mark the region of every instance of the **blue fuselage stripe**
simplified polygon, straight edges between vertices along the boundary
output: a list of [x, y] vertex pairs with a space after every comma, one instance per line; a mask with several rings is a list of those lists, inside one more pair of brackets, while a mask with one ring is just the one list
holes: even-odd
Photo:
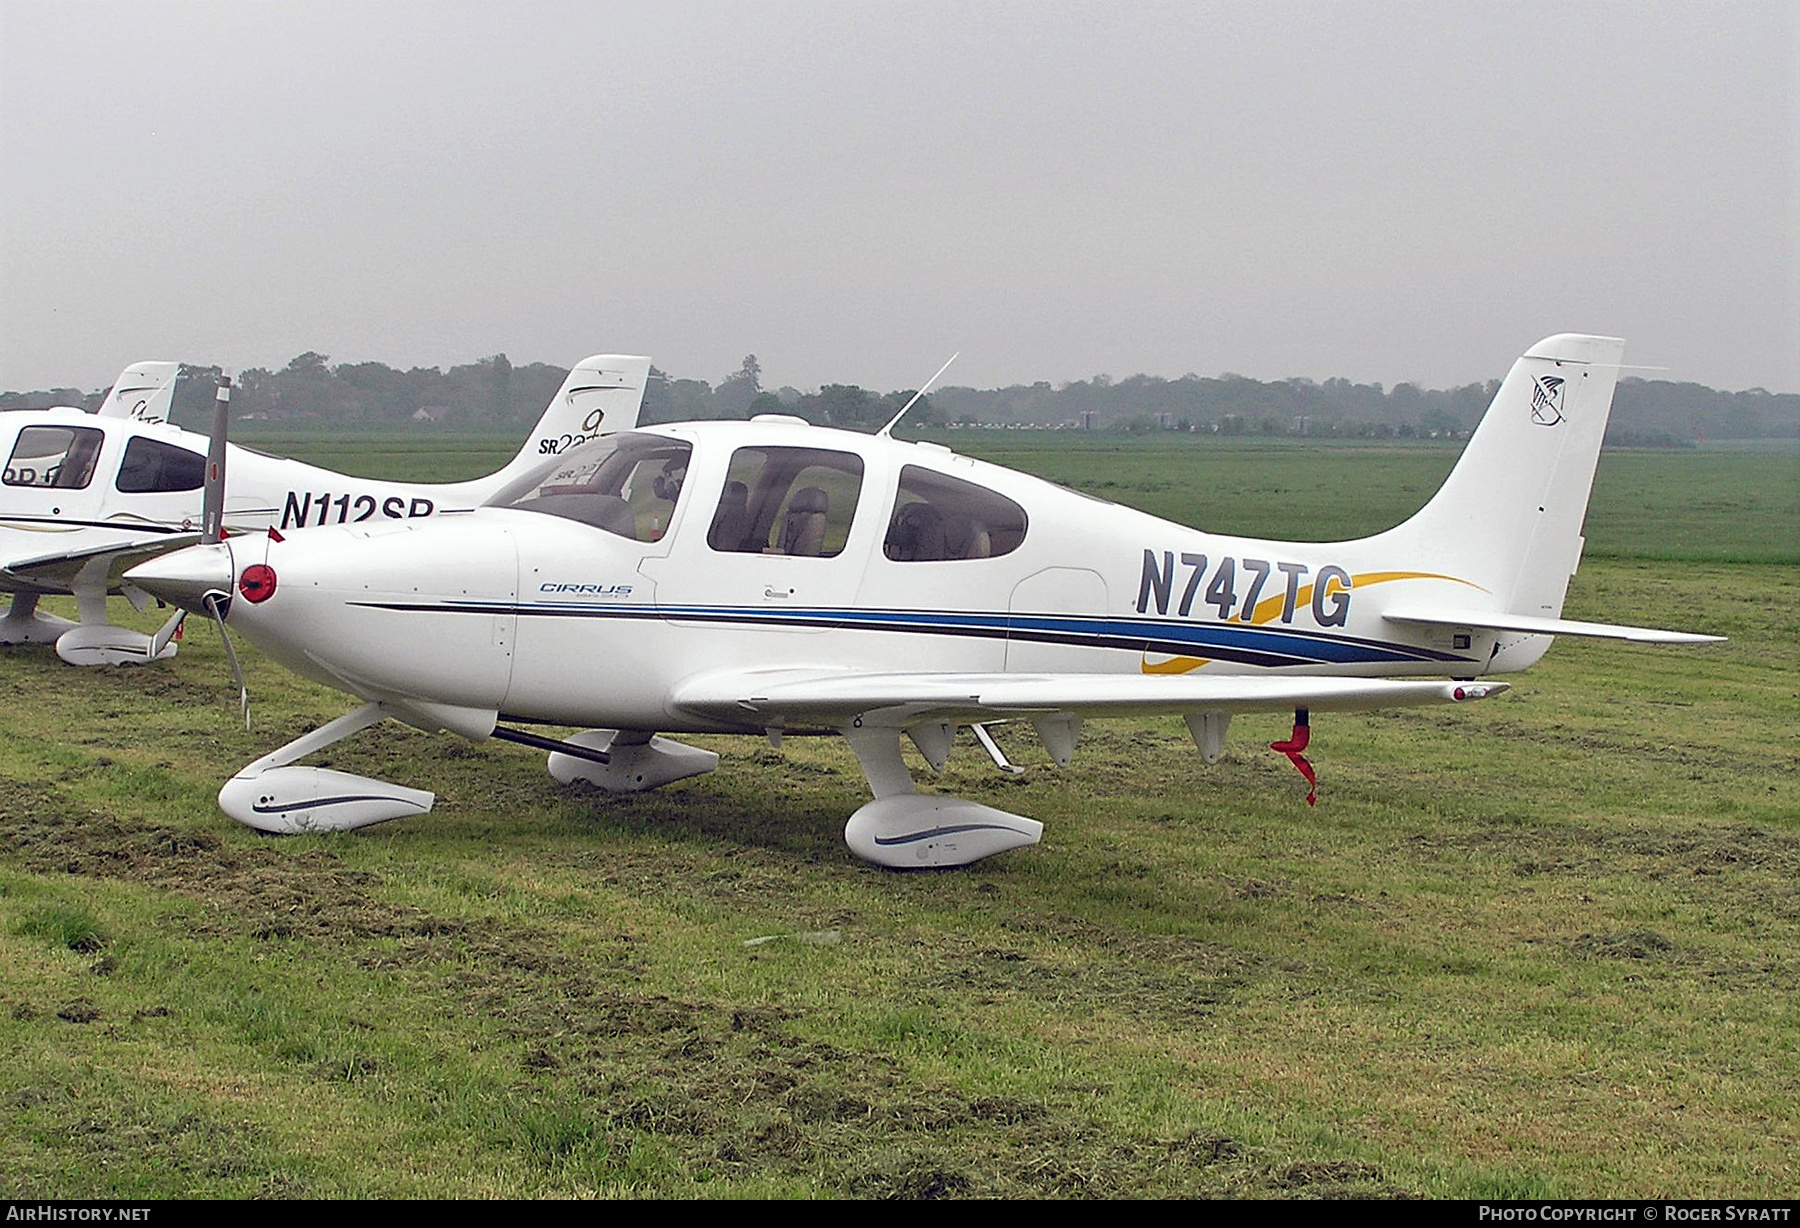
[[1269, 667], [1352, 664], [1469, 663], [1466, 655], [1413, 646], [1301, 630], [1164, 620], [1021, 613], [809, 608], [777, 610], [729, 606], [625, 605], [449, 601], [441, 603], [377, 602], [358, 603], [372, 608], [545, 617], [696, 622], [746, 627], [767, 626], [857, 630], [1002, 639], [1197, 656]]

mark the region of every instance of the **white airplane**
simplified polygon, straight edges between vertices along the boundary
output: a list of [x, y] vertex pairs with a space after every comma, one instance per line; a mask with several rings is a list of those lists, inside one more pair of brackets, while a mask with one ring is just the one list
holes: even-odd
[[[140, 663], [174, 655], [175, 642], [109, 624], [107, 594], [121, 593], [143, 610], [149, 597], [120, 577], [137, 562], [197, 540], [209, 438], [167, 424], [177, 363], [141, 363], [127, 369], [95, 415], [69, 407], [0, 413], [0, 453], [7, 457], [0, 485], [0, 591], [15, 594], [0, 624], [0, 645], [53, 642], [61, 659], [79, 665]], [[472, 508], [527, 470], [590, 439], [635, 425], [648, 372], [648, 358], [597, 354], [576, 365], [516, 457], [506, 467], [485, 478], [450, 484], [395, 483], [354, 477], [233, 446], [223, 515], [229, 532], [415, 519]], [[36, 609], [45, 594], [75, 595], [78, 623]]]
[[[638, 792], [713, 769], [719, 757], [662, 733], [841, 734], [855, 751], [875, 798], [851, 815], [845, 835], [854, 853], [885, 866], [955, 865], [1039, 840], [1039, 822], [965, 799], [917, 793], [900, 748], [903, 733], [936, 769], [965, 723], [1006, 767], [982, 725], [999, 720], [1029, 720], [1055, 763], [1068, 763], [1084, 720], [1124, 714], [1179, 713], [1208, 763], [1217, 760], [1234, 712], [1295, 709], [1294, 736], [1276, 745], [1305, 773], [1309, 713], [1476, 700], [1507, 688], [1481, 678], [1530, 666], [1559, 634], [1690, 644], [1717, 638], [1561, 618], [1622, 351], [1618, 339], [1563, 334], [1538, 343], [1515, 364], [1444, 487], [1408, 522], [1369, 539], [1323, 544], [1212, 536], [923, 443], [821, 428], [787, 417], [663, 426], [612, 435], [533, 470], [464, 517], [348, 524], [283, 538], [261, 534], [181, 551], [134, 568], [128, 580], [188, 609], [228, 600], [228, 624], [290, 669], [364, 699], [365, 705], [245, 767], [219, 793], [225, 813], [264, 832], [343, 830], [430, 810], [434, 794], [295, 762], [389, 716], [424, 729], [548, 748], [552, 776]], [[593, 728], [560, 742], [510, 727], [518, 722]]]

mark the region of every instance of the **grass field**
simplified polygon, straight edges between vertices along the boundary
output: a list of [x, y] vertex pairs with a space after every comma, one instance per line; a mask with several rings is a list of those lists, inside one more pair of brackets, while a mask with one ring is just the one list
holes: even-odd
[[[1266, 744], [1286, 722], [1240, 717], [1224, 761], [1204, 768], [1179, 721], [1090, 723], [1071, 770], [1052, 770], [1028, 729], [999, 731], [1025, 776], [1000, 776], [965, 739], [943, 776], [946, 790], [1045, 820], [1045, 843], [954, 872], [895, 874], [858, 863], [841, 843], [842, 821], [867, 795], [853, 759], [837, 741], [718, 739], [721, 771], [650, 795], [618, 799], [554, 785], [530, 752], [383, 726], [333, 749], [327, 763], [437, 790], [436, 814], [337, 837], [264, 839], [220, 816], [212, 797], [229, 771], [352, 705], [245, 652], [257, 728], [244, 732], [216, 637], [198, 626], [169, 666], [73, 671], [44, 649], [5, 650], [10, 702], [0, 718], [0, 1189], [7, 1197], [374, 1196], [1246, 1196], [1679, 1197], [1792, 1195], [1800, 1135], [1800, 745], [1800, 596], [1793, 457], [1608, 453], [1568, 614], [1726, 633], [1729, 645], [1664, 649], [1563, 641], [1502, 698], [1466, 709], [1331, 717], [1314, 726], [1320, 805]], [[1328, 538], [1380, 528], [1423, 500], [1455, 455], [1440, 449], [1057, 450], [997, 438], [958, 445], [1210, 528]], [[444, 459], [409, 445], [399, 459], [458, 477], [488, 469], [505, 445]]]

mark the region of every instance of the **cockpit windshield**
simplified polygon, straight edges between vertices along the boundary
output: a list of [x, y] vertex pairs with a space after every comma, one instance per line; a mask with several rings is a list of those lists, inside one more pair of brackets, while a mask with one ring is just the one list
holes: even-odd
[[687, 442], [642, 433], [628, 432], [602, 438], [576, 448], [500, 491], [488, 504], [564, 517], [636, 541], [657, 542], [669, 528], [686, 475], [691, 448]]

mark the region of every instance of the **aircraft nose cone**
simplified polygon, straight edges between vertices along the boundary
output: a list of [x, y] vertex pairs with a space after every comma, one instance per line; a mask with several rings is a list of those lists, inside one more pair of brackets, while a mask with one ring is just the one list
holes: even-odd
[[231, 594], [234, 575], [232, 557], [226, 544], [219, 543], [191, 546], [145, 562], [125, 572], [124, 579], [160, 599], [193, 612], [208, 613], [203, 600], [208, 593]]

